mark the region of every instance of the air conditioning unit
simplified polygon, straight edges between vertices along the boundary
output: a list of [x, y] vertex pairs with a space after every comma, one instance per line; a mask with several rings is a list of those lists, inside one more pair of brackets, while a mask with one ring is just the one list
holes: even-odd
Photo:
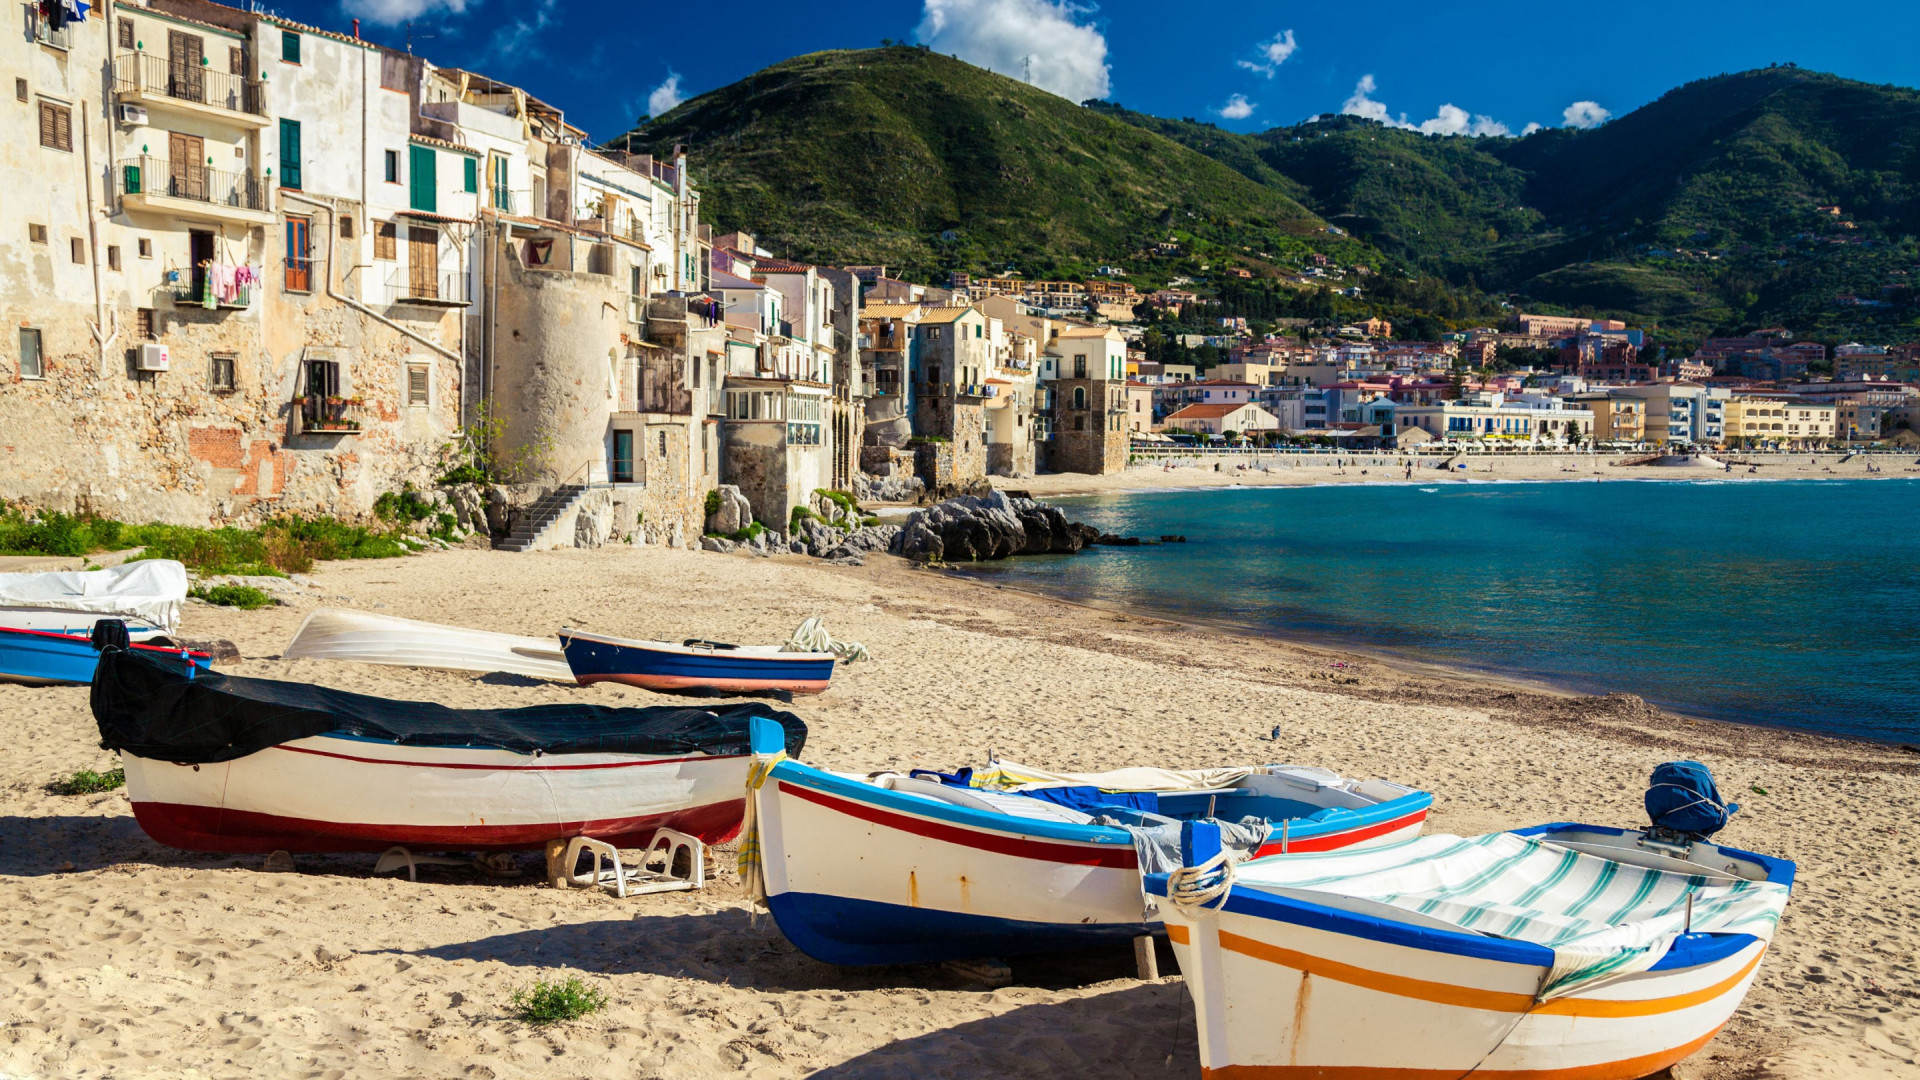
[[170, 370], [170, 349], [166, 344], [152, 343], [144, 343], [137, 348], [135, 362], [136, 370], [146, 372], [162, 372]]
[[120, 104], [119, 109], [119, 118], [121, 122], [128, 125], [141, 126], [147, 125], [149, 121], [148, 112], [144, 107], [128, 104]]

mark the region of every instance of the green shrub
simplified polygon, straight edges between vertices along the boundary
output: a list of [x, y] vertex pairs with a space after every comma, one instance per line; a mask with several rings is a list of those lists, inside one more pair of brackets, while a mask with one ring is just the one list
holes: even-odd
[[873, 515], [867, 515], [860, 518], [859, 524], [863, 527], [871, 527], [880, 525], [882, 523], [880, 517]]
[[189, 591], [189, 595], [215, 605], [235, 607], [245, 610], [252, 610], [272, 605], [275, 601], [268, 593], [256, 587], [232, 584], [219, 584], [212, 586], [197, 586]]
[[716, 488], [708, 492], [705, 499], [705, 516], [711, 517], [718, 513], [721, 507], [722, 497]]
[[788, 533], [798, 532], [803, 522], [811, 520], [818, 520], [818, 516], [809, 508], [803, 505], [795, 505], [790, 514]]
[[[265, 521], [256, 530], [229, 526], [213, 529], [161, 524], [131, 525], [113, 520], [49, 512], [30, 518], [16, 510], [0, 511], [0, 554], [32, 554], [82, 556], [99, 551], [133, 547], [145, 548], [137, 558], [173, 559], [204, 575], [276, 576], [309, 571], [316, 559], [391, 558], [408, 552], [390, 533], [325, 518], [288, 518]], [[406, 505], [403, 493], [387, 503], [389, 509]]]
[[116, 767], [103, 773], [90, 770], [81, 770], [62, 780], [56, 781], [48, 787], [51, 792], [60, 795], [82, 795], [103, 793], [122, 787], [125, 783], [124, 767]]
[[589, 986], [576, 976], [562, 980], [538, 980], [531, 986], [513, 990], [510, 1001], [513, 1013], [522, 1022], [538, 1026], [573, 1020], [603, 1009], [608, 1003], [607, 995], [599, 989]]

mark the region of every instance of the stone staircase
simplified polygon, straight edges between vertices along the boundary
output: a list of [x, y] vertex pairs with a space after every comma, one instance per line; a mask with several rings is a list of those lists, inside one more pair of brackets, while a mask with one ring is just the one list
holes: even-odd
[[531, 551], [559, 521], [575, 506], [588, 490], [587, 484], [573, 484], [559, 487], [520, 512], [509, 535], [493, 544], [496, 549], [520, 552]]

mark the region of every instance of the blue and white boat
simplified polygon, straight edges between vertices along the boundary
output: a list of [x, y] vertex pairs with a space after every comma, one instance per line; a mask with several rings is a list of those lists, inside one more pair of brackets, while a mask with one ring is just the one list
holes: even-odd
[[98, 619], [113, 618], [125, 622], [130, 638], [137, 643], [155, 642], [176, 633], [188, 590], [188, 576], [183, 565], [175, 560], [140, 560], [104, 570], [0, 574], [0, 627], [88, 637]]
[[560, 648], [576, 680], [582, 685], [610, 681], [666, 692], [710, 691], [729, 693], [750, 693], [774, 691], [808, 694], [823, 692], [828, 687], [837, 657], [833, 652], [792, 652], [777, 646], [742, 646], [691, 638], [679, 644], [616, 638], [562, 627], [559, 632]]
[[1147, 913], [1141, 883], [1142, 865], [1177, 865], [1178, 823], [1191, 817], [1265, 821], [1240, 835], [1248, 853], [1323, 851], [1391, 843], [1420, 833], [1433, 796], [1394, 783], [1349, 780], [1325, 770], [1293, 766], [1258, 766], [1186, 771], [1140, 768], [1100, 774], [1062, 774], [999, 761], [972, 776], [837, 774], [785, 759], [779, 727], [755, 721], [752, 733], [756, 761], [742, 850], [743, 878], [796, 946], [815, 959], [846, 965], [913, 963], [1051, 951], [1127, 939], [1154, 931], [1158, 920]]
[[[0, 628], [0, 681], [40, 685], [69, 683], [86, 684], [92, 682], [99, 655], [89, 637], [43, 630]], [[172, 646], [134, 644], [132, 648], [156, 654], [177, 657], [201, 670], [211, 668], [211, 655]]]
[[[1195, 1005], [1202, 1072], [1215, 1077], [1528, 1077], [1561, 1080], [1632, 1080], [1660, 1072], [1703, 1047], [1736, 1011], [1753, 980], [1788, 900], [1795, 869], [1792, 862], [1710, 843], [1702, 831], [1661, 824], [1676, 814], [1656, 811], [1654, 828], [1639, 830], [1560, 823], [1474, 837], [1428, 835], [1388, 848], [1233, 862], [1222, 855], [1216, 828], [1203, 822], [1184, 826], [1182, 869], [1147, 877]], [[1667, 806], [1681, 817], [1704, 807], [1723, 812], [1708, 777], [1694, 803]], [[1677, 788], [1656, 772], [1649, 805]]]

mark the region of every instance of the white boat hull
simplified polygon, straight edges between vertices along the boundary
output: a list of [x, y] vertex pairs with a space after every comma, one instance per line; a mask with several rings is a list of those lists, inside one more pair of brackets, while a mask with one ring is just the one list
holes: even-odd
[[550, 839], [584, 836], [635, 847], [665, 826], [716, 844], [736, 835], [743, 815], [747, 756], [654, 756], [625, 754], [526, 754], [487, 748], [407, 746], [340, 736], [297, 739], [229, 762], [187, 766], [123, 754], [130, 800], [140, 825], [156, 841], [185, 850], [254, 853], [284, 849], [292, 852], [375, 851], [396, 845], [472, 850], [538, 848]]
[[556, 640], [481, 631], [355, 611], [322, 608], [310, 614], [282, 654], [286, 659], [325, 659], [455, 671], [498, 672], [569, 683], [576, 681]]

